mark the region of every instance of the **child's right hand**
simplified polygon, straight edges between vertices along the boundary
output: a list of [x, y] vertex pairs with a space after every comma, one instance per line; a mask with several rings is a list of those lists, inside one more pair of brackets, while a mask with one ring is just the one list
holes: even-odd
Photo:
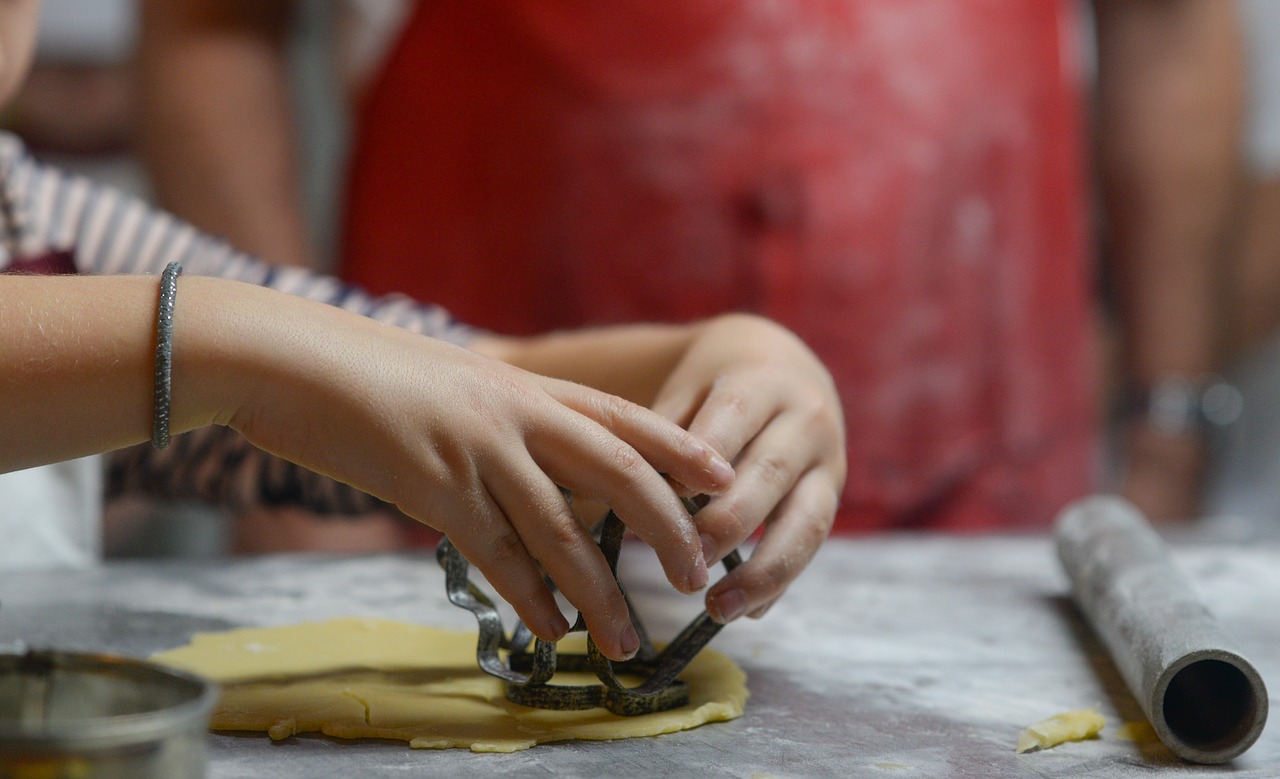
[[696, 527], [662, 473], [697, 492], [717, 494], [732, 483], [733, 470], [713, 449], [674, 424], [637, 405], [578, 384], [542, 377], [466, 350], [323, 305], [242, 285], [222, 306], [198, 304], [203, 287], [224, 287], [228, 282], [188, 276], [182, 280], [175, 326], [174, 418], [190, 420], [193, 408], [218, 409], [212, 417], [191, 421], [227, 423], [266, 450], [392, 502], [409, 515], [445, 533], [539, 637], [557, 640], [569, 627], [543, 580], [543, 569], [581, 614], [600, 649], [615, 660], [632, 655], [638, 644], [624, 600], [598, 547], [574, 516], [559, 487], [611, 506], [632, 531], [657, 551], [670, 582], [684, 593], [701, 589], [709, 579]]

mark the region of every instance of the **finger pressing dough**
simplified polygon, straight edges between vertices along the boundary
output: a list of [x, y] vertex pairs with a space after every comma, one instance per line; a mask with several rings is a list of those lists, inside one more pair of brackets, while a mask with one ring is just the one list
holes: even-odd
[[[740, 717], [747, 695], [744, 672], [726, 656], [704, 648], [680, 677], [690, 684], [690, 704], [675, 710], [625, 718], [599, 708], [575, 712], [529, 708], [506, 701], [502, 682], [480, 671], [475, 660], [476, 633], [441, 630], [402, 622], [350, 618], [280, 627], [243, 629], [196, 635], [189, 645], [155, 655], [155, 661], [204, 675], [222, 685], [221, 697], [212, 719], [212, 729], [266, 731], [274, 740], [309, 731], [341, 738], [380, 738], [405, 740], [414, 748], [466, 747], [474, 751], [513, 752], [546, 742], [571, 739], [601, 740], [656, 735]], [[551, 681], [556, 684], [597, 684], [595, 675], [562, 673]], [[576, 634], [559, 643], [562, 652], [585, 652], [585, 638]]]

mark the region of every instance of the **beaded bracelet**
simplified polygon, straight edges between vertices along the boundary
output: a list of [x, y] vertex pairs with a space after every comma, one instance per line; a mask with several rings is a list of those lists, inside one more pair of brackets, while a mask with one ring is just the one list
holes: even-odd
[[157, 318], [154, 387], [154, 407], [152, 443], [156, 449], [165, 449], [169, 444], [169, 427], [170, 419], [173, 316], [177, 285], [177, 278], [183, 270], [179, 262], [171, 262], [165, 268], [161, 277]]

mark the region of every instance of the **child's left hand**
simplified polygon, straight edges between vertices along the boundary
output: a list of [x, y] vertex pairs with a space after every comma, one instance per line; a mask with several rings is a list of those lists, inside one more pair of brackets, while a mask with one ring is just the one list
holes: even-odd
[[806, 345], [786, 329], [758, 316], [731, 314], [688, 325], [633, 324], [523, 338], [482, 336], [471, 343], [472, 348], [533, 372], [584, 384], [652, 408], [710, 445], [735, 467], [733, 486], [713, 499], [694, 517], [709, 564], [720, 559], [763, 525], [767, 527], [751, 558], [710, 588], [706, 606], [714, 618], [726, 622], [745, 614], [760, 616], [808, 564], [832, 527], [847, 468], [842, 408], [830, 374]]
[[760, 317], [730, 314], [704, 323], [661, 389], [652, 407], [715, 448], [735, 466], [736, 478], [729, 490], [711, 500], [695, 517], [709, 565], [724, 556], [764, 525], [765, 530], [751, 558], [713, 586], [707, 596], [707, 608], [714, 618], [727, 622], [744, 614], [760, 617], [810, 561], [831, 529], [846, 475], [845, 437], [840, 402], [829, 373], [808, 348], [790, 332]]

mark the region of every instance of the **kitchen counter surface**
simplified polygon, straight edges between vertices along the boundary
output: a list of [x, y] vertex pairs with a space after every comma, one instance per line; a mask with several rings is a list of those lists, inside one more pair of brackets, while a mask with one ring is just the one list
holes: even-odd
[[[1067, 584], [1048, 537], [974, 538], [921, 535], [834, 540], [764, 620], [732, 623], [712, 643], [747, 670], [751, 695], [743, 718], [681, 733], [628, 741], [558, 743], [508, 755], [410, 749], [401, 742], [335, 740], [304, 735], [273, 744], [264, 734], [211, 734], [209, 776], [218, 779], [283, 776], [312, 778], [491, 775], [536, 776], [931, 777], [1199, 776], [1274, 777], [1280, 764], [1280, 729], [1269, 727], [1250, 751], [1227, 766], [1197, 766], [1179, 761], [1158, 742], [1134, 743], [1118, 736], [1120, 724], [1143, 719], [1140, 710], [1103, 649], [1067, 597]], [[295, 555], [238, 560], [113, 563], [92, 571], [0, 574], [0, 649], [29, 646], [145, 655], [186, 643], [194, 632], [356, 615], [393, 618], [452, 628], [475, 629], [471, 615], [448, 604], [435, 558], [425, 554], [365, 557]], [[1280, 543], [1270, 541], [1248, 546], [1188, 541], [1174, 545], [1174, 558], [1223, 627], [1277, 694], [1280, 677]], [[651, 551], [628, 544], [621, 565], [624, 580], [655, 639], [669, 639], [700, 607], [666, 586]], [[1016, 756], [1014, 746], [1021, 728], [1058, 712], [1096, 706], [1109, 723], [1099, 739]]]

